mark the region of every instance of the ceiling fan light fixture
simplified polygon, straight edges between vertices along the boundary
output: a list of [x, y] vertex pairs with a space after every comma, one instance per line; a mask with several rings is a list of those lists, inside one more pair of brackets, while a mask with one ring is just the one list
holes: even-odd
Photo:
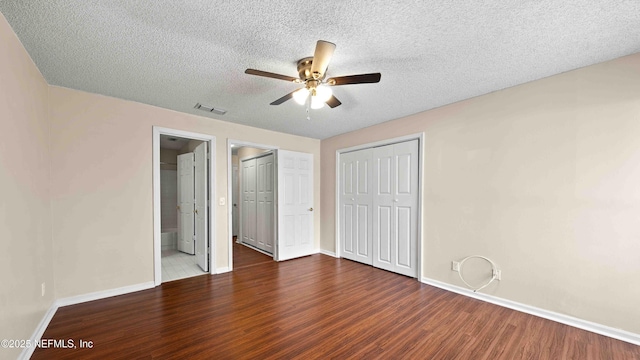
[[303, 88], [294, 92], [292, 95], [294, 99], [298, 104], [303, 105], [306, 103], [307, 98], [309, 94], [309, 90], [305, 88]]
[[325, 104], [325, 102], [321, 100], [318, 96], [312, 96], [311, 99], [311, 109], [318, 109], [322, 108]]
[[332, 95], [332, 91], [330, 87], [325, 85], [318, 85], [316, 89], [315, 94], [315, 98], [317, 98], [324, 103], [330, 99]]
[[306, 57], [297, 61], [298, 78], [254, 69], [245, 69], [246, 74], [282, 80], [292, 82], [298, 84], [304, 84], [304, 88], [293, 91], [270, 103], [270, 105], [280, 105], [292, 98], [299, 104], [308, 106], [307, 113], [310, 108], [317, 109], [321, 108], [326, 104], [331, 108], [335, 108], [343, 103], [332, 94], [331, 86], [335, 86], [356, 84], [375, 83], [379, 82], [381, 77], [381, 73], [372, 73], [342, 76], [330, 78], [325, 80], [327, 70], [335, 49], [336, 45], [330, 42], [322, 40], [317, 40], [314, 56], [310, 57]]

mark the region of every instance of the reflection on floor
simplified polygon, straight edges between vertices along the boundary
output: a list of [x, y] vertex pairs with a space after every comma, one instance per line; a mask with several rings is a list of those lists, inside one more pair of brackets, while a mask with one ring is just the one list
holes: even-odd
[[238, 243], [234, 241], [233, 244], [233, 269], [237, 269], [245, 267], [273, 261], [273, 257], [262, 253], [247, 246]]
[[195, 255], [191, 255], [175, 250], [163, 250], [162, 253], [161, 265], [162, 269], [162, 282], [164, 282], [201, 275], [206, 273], [197, 265]]

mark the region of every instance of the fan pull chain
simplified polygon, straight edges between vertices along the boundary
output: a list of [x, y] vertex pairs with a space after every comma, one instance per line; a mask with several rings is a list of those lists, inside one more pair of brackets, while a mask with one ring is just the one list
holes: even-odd
[[309, 121], [311, 120], [310, 115], [311, 95], [312, 96], [310, 91], [307, 100], [306, 105], [307, 120]]

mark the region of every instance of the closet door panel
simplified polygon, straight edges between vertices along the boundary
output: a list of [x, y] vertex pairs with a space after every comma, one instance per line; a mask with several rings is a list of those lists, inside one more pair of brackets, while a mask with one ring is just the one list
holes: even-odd
[[341, 225], [342, 253], [343, 257], [354, 260], [355, 256], [356, 247], [354, 246], [355, 242], [354, 235], [355, 233], [353, 220], [354, 220], [354, 204], [343, 204], [341, 208]]
[[357, 209], [355, 222], [358, 224], [357, 241], [358, 246], [357, 251], [357, 260], [370, 265], [373, 261], [372, 238], [373, 195], [371, 186], [372, 180], [372, 151], [370, 148], [354, 152], [356, 175], [356, 197]]
[[372, 202], [371, 179], [372, 172], [371, 159], [371, 149], [357, 151], [343, 154], [340, 157], [341, 178], [339, 183], [341, 228], [340, 233], [342, 257], [367, 264], [372, 264], [371, 220], [372, 214]]
[[418, 156], [419, 148], [417, 140], [393, 144], [394, 161], [395, 165], [393, 197], [394, 207], [394, 231], [393, 238], [394, 246], [393, 271], [402, 274], [414, 277], [418, 276], [417, 252], [418, 248], [417, 243], [419, 222], [418, 215], [419, 170]]
[[373, 265], [379, 268], [392, 271], [393, 269], [393, 246], [392, 231], [393, 223], [392, 208], [389, 206], [377, 206], [374, 221], [376, 222], [375, 226], [373, 242], [374, 252]]
[[355, 162], [357, 178], [357, 195], [361, 196], [365, 196], [370, 195], [371, 176], [370, 165], [371, 167], [370, 151], [363, 150], [354, 154], [356, 157]]
[[342, 255], [345, 258], [357, 261], [357, 241], [358, 225], [356, 221], [357, 217], [357, 212], [356, 189], [355, 182], [357, 178], [355, 158], [353, 153], [341, 154], [341, 176], [339, 184], [340, 198], [341, 232], [340, 232]]
[[396, 265], [403, 267], [411, 267], [413, 263], [412, 259], [411, 238], [411, 209], [406, 207], [396, 207], [395, 213], [396, 231], [395, 238], [397, 239], [396, 244]]
[[394, 236], [394, 218], [393, 211], [394, 207], [393, 196], [394, 166], [393, 145], [389, 145], [373, 148], [373, 161], [374, 165], [373, 174], [373, 210], [374, 214], [373, 239], [373, 266], [392, 271], [394, 270], [394, 263], [395, 253], [393, 234]]
[[355, 221], [356, 226], [357, 224], [357, 257], [361, 259], [366, 259], [367, 264], [370, 256], [371, 251], [369, 250], [370, 246], [370, 241], [369, 237], [370, 233], [369, 228], [369, 216], [370, 206], [366, 205], [356, 205], [357, 211]]
[[374, 153], [376, 156], [374, 159], [376, 165], [375, 174], [375, 180], [377, 180], [375, 188], [375, 196], [392, 196], [393, 163], [393, 152], [392, 154], [393, 147], [388, 147], [377, 148]]
[[396, 180], [396, 195], [410, 195], [413, 193], [412, 188], [412, 184], [415, 183], [412, 179], [412, 170], [411, 165], [412, 155], [403, 153], [395, 156], [396, 168], [394, 172]]

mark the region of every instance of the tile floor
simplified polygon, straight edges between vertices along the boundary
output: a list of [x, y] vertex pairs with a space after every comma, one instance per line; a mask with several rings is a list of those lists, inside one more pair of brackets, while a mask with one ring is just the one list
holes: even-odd
[[165, 282], [205, 274], [205, 273], [196, 263], [195, 255], [191, 255], [180, 252], [176, 250], [163, 250], [161, 254], [162, 282]]

